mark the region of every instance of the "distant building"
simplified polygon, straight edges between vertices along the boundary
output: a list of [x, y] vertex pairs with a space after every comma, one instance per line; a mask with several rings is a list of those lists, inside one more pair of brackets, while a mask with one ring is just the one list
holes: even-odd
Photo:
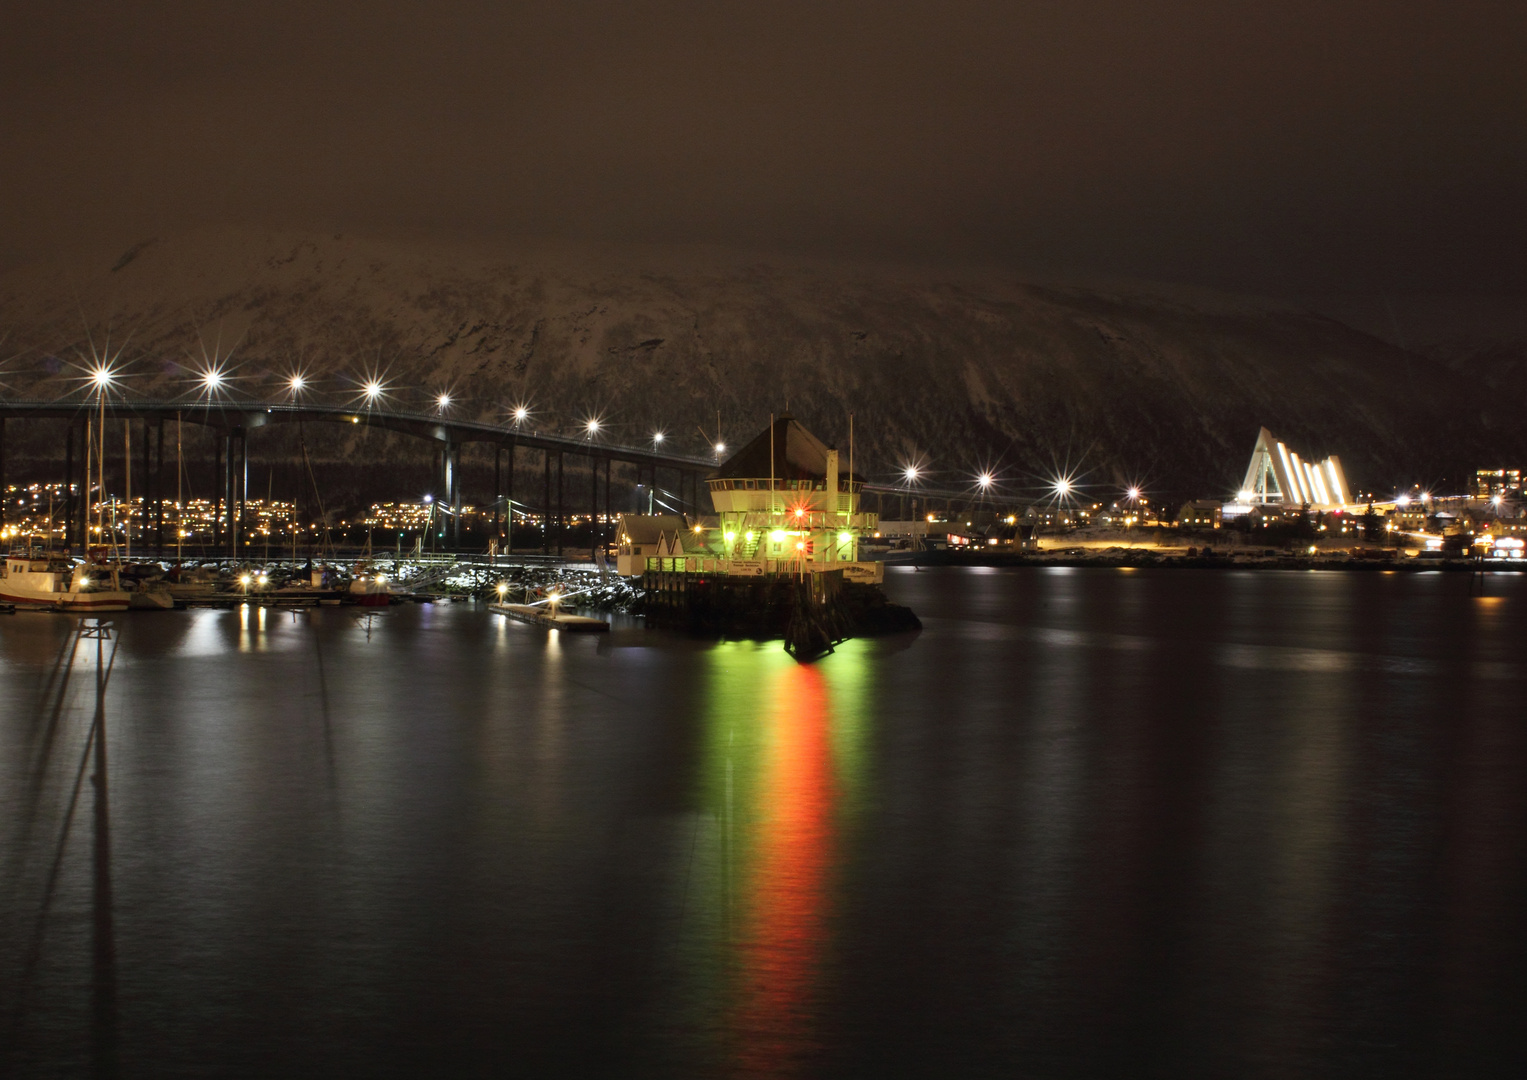
[[1505, 496], [1522, 490], [1524, 469], [1520, 468], [1511, 469], [1502, 468], [1498, 469], [1481, 469], [1476, 471], [1474, 496], [1481, 499], [1490, 499], [1497, 495]]
[[1219, 529], [1222, 522], [1222, 505], [1216, 500], [1194, 500], [1184, 504], [1179, 511], [1176, 524], [1181, 528], [1194, 529]]
[[1304, 461], [1265, 427], [1260, 430], [1243, 483], [1233, 506], [1244, 507], [1273, 503], [1285, 506], [1306, 506], [1320, 511], [1344, 508], [1350, 501], [1350, 491], [1339, 458], [1333, 455], [1319, 462]]

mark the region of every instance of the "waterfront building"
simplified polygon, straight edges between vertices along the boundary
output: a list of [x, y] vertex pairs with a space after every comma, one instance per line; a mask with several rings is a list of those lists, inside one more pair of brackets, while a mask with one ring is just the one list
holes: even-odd
[[863, 511], [860, 505], [861, 482], [836, 448], [828, 446], [789, 415], [783, 415], [725, 461], [707, 481], [715, 517], [714, 525], [692, 524], [683, 541], [684, 549], [664, 556], [646, 553], [647, 542], [634, 539], [654, 534], [651, 519], [623, 516], [620, 536], [632, 536], [625, 561], [617, 555], [617, 569], [624, 574], [661, 570], [753, 576], [781, 573], [795, 574], [842, 570], [850, 580], [879, 582], [883, 573], [883, 562], [859, 560], [860, 539], [873, 535], [879, 525], [879, 515]]
[[[616, 572], [625, 576], [638, 576], [649, 568], [670, 571], [675, 570], [675, 560], [682, 560], [692, 554], [703, 557], [706, 553], [697, 536], [681, 517], [674, 515], [621, 515], [617, 522]], [[656, 560], [657, 566], [649, 565], [651, 560]]]

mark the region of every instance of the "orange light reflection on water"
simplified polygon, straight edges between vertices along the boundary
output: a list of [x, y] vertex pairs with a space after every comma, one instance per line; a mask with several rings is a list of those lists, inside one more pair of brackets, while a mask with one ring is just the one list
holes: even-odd
[[822, 675], [811, 666], [793, 665], [781, 668], [769, 692], [759, 784], [756, 789], [756, 837], [751, 869], [744, 882], [744, 922], [739, 943], [740, 983], [732, 1029], [738, 1039], [738, 1065], [747, 1071], [775, 1075], [791, 1072], [813, 1044], [812, 999], [826, 936], [826, 904], [830, 863], [834, 854], [834, 786], [828, 693]]

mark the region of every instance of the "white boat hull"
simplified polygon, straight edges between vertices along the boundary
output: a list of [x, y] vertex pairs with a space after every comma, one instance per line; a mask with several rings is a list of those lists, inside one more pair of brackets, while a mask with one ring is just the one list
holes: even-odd
[[128, 610], [131, 600], [130, 594], [122, 591], [50, 592], [10, 587], [0, 584], [0, 602], [12, 603], [19, 607], [38, 608], [55, 608], [62, 611], [77, 612], [111, 612]]

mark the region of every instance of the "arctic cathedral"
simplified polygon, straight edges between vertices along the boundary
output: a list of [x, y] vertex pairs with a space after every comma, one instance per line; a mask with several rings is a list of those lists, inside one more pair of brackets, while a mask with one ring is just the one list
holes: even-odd
[[1340, 509], [1350, 501], [1350, 492], [1339, 458], [1333, 455], [1318, 462], [1305, 461], [1263, 426], [1260, 431], [1237, 501], [1248, 510], [1254, 506], [1274, 505], [1288, 508], [1305, 507], [1325, 511]]

